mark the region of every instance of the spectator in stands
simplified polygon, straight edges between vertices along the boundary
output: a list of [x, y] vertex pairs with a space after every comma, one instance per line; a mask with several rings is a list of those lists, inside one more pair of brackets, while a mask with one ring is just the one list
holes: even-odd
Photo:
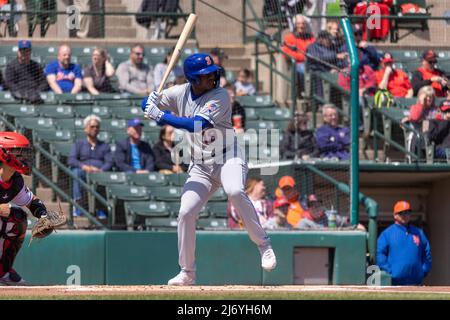
[[249, 69], [245, 68], [241, 68], [238, 74], [238, 77], [235, 83], [235, 87], [236, 95], [239, 96], [251, 95], [255, 95], [256, 91], [255, 87], [253, 83], [251, 83], [251, 73]]
[[368, 42], [363, 40], [363, 30], [361, 24], [355, 24], [353, 27], [355, 43], [359, 53], [362, 53], [359, 57], [360, 62], [360, 66], [369, 65], [373, 70], [377, 70], [379, 66], [381, 58], [376, 48], [368, 43]]
[[301, 93], [304, 89], [304, 83], [305, 65], [306, 59], [305, 55], [307, 51], [308, 46], [314, 42], [315, 40], [310, 30], [310, 27], [304, 15], [296, 15], [294, 19], [295, 25], [295, 31], [286, 35], [282, 46], [282, 50], [286, 55], [295, 59], [296, 65], [296, 69], [299, 81], [300, 91]]
[[246, 113], [244, 108], [235, 98], [235, 87], [231, 84], [227, 84], [224, 88], [226, 89], [230, 98], [230, 102], [232, 107], [232, 122], [235, 132], [239, 134], [244, 132], [246, 121]]
[[151, 146], [146, 142], [141, 140], [142, 132], [142, 128], [144, 125], [141, 120], [136, 118], [128, 121], [128, 126], [127, 130], [128, 138], [121, 141], [117, 142], [114, 157], [115, 164], [119, 171], [130, 173], [129, 172], [142, 174], [143, 173], [148, 173], [154, 171], [155, 161], [154, 155]]
[[[179, 163], [174, 163], [172, 159], [172, 152], [175, 152], [175, 128], [169, 125], [165, 125], [160, 129], [159, 139], [157, 143], [153, 146], [153, 152], [155, 160], [155, 171], [165, 174], [180, 173], [187, 171], [187, 165], [181, 163], [180, 161], [175, 161]], [[176, 157], [181, 160], [182, 154]]]
[[289, 122], [282, 139], [280, 147], [281, 155], [283, 159], [292, 159], [296, 158], [306, 160], [320, 156], [319, 155], [319, 150], [312, 130], [308, 130], [307, 126], [308, 122], [308, 118], [304, 113], [299, 113]]
[[[351, 225], [348, 218], [337, 214], [331, 210], [327, 211], [321, 200], [319, 200], [317, 196], [312, 194], [307, 197], [307, 208], [304, 213], [304, 218], [300, 221], [296, 227], [296, 229], [309, 230], [328, 228], [337, 228], [350, 227]], [[335, 225], [329, 225], [331, 215], [334, 215], [335, 221]], [[363, 225], [358, 225], [357, 229], [364, 231], [365, 229]]]
[[435, 143], [435, 148], [434, 157], [438, 159], [443, 159], [450, 160], [450, 101], [445, 99], [439, 108], [440, 113], [437, 118], [429, 121], [429, 126], [427, 134], [428, 140]]
[[425, 86], [420, 89], [418, 95], [417, 104], [410, 106], [410, 112], [409, 117], [403, 119], [403, 122], [409, 121], [410, 122], [419, 123], [423, 121], [423, 120], [427, 120], [436, 119], [439, 113], [439, 109], [435, 106], [435, 92], [432, 86]]
[[131, 46], [130, 59], [121, 63], [118, 67], [116, 72], [119, 82], [119, 89], [124, 92], [135, 94], [142, 96], [147, 96], [155, 89], [152, 70], [148, 65], [143, 62], [144, 58], [144, 47], [139, 44]]
[[227, 84], [226, 71], [226, 70], [223, 65], [224, 60], [228, 58], [227, 57], [223, 49], [221, 49], [217, 47], [214, 47], [210, 52], [210, 56], [211, 56], [213, 60], [215, 65], [219, 66], [221, 68], [220, 73], [220, 86], [223, 87]]
[[110, 62], [106, 50], [99, 48], [95, 48], [92, 53], [92, 64], [84, 68], [83, 73], [83, 79], [84, 85], [90, 94], [94, 95], [98, 95], [100, 93], [108, 93], [115, 92], [110, 82], [110, 78], [114, 76], [115, 71], [113, 66]]
[[[155, 89], [158, 89], [161, 83], [169, 62], [173, 53], [174, 48], [172, 48], [167, 54], [163, 62], [155, 65], [153, 78], [154, 78]], [[185, 83], [185, 79], [184, 72], [182, 66], [176, 65], [171, 72], [167, 80], [164, 88], [167, 88], [177, 84], [181, 84]]]
[[[273, 216], [273, 205], [271, 201], [266, 198], [266, 187], [264, 181], [260, 178], [249, 178], [246, 185], [246, 192], [255, 209], [259, 219], [260, 224], [263, 225]], [[228, 224], [230, 228], [234, 229], [238, 228], [239, 229], [243, 229], [243, 223], [241, 218], [235, 208], [229, 200], [227, 211], [228, 215]]]
[[274, 201], [273, 208], [273, 216], [271, 217], [262, 225], [264, 229], [274, 230], [279, 229], [291, 229], [291, 225], [287, 221], [287, 215], [289, 208], [289, 202], [283, 198], [279, 198]]
[[296, 184], [294, 178], [291, 176], [284, 176], [280, 178], [278, 183], [278, 187], [275, 192], [276, 198], [282, 198], [286, 199], [289, 203], [289, 207], [287, 215], [287, 220], [291, 227], [295, 227], [300, 221], [303, 217], [304, 211], [303, 207], [300, 201], [300, 192], [296, 188]]
[[350, 135], [350, 129], [347, 127], [343, 127], [339, 126], [339, 118], [337, 110], [335, 106], [331, 104], [325, 104], [322, 109], [323, 119], [324, 124], [316, 130], [316, 139], [320, 152], [321, 157], [328, 159], [349, 160]]
[[333, 47], [333, 39], [331, 35], [326, 31], [321, 31], [318, 36], [315, 42], [310, 45], [307, 50], [308, 58], [307, 63], [309, 70], [313, 71], [328, 72], [337, 72], [336, 68], [331, 68], [334, 66], [338, 68], [342, 68], [346, 66], [348, 53], [346, 52], [338, 52], [337, 48]]
[[39, 63], [31, 60], [31, 55], [32, 49], [31, 42], [27, 40], [19, 40], [18, 45], [17, 58], [8, 63], [5, 72], [5, 79], [6, 87], [10, 90], [12, 95], [17, 99], [27, 103], [35, 104], [42, 103], [42, 98], [41, 100], [39, 92], [48, 90], [48, 86], [42, 68]]
[[73, 63], [71, 63], [71, 48], [67, 45], [61, 45], [58, 50], [57, 60], [49, 63], [45, 69], [45, 74], [47, 78], [47, 81], [52, 91], [57, 94], [68, 93], [76, 94], [80, 92], [82, 88], [82, 75], [80, 66]]
[[422, 55], [422, 65], [413, 73], [412, 80], [412, 85], [414, 89], [414, 93], [417, 94], [422, 87], [431, 85], [434, 88], [436, 97], [445, 97], [446, 93], [449, 89], [448, 87], [450, 83], [444, 72], [436, 67], [437, 61], [437, 57], [436, 53], [432, 50], [425, 50]]
[[[373, 96], [377, 88], [377, 82], [374, 70], [367, 64], [360, 64], [359, 71], [359, 96], [361, 97], [367, 95]], [[351, 84], [350, 81], [350, 69], [351, 68], [347, 67], [339, 73], [338, 80], [338, 85], [347, 90], [350, 91]], [[360, 52], [358, 55], [361, 60], [362, 55]]]
[[346, 52], [348, 51], [346, 47], [345, 40], [341, 30], [338, 22], [336, 21], [328, 21], [326, 25], [326, 30], [330, 35], [333, 47], [337, 53]]
[[377, 80], [378, 88], [382, 90], [387, 90], [395, 97], [404, 97], [409, 98], [413, 96], [413, 89], [407, 74], [401, 70], [398, 70], [393, 67], [394, 60], [392, 56], [388, 51], [383, 56], [381, 63], [381, 69], [375, 73], [376, 78]]
[[393, 214], [395, 223], [383, 231], [378, 238], [377, 247], [377, 263], [380, 268], [391, 275], [393, 285], [421, 285], [431, 269], [432, 263], [432, 258], [430, 244], [423, 230], [411, 225], [411, 204], [405, 201], [399, 201], [394, 205]]
[[[109, 145], [103, 141], [96, 139], [100, 130], [100, 125], [101, 121], [99, 117], [95, 115], [89, 115], [83, 120], [84, 127], [84, 131], [86, 135], [86, 139], [80, 139], [73, 145], [68, 158], [68, 164], [74, 174], [78, 177], [85, 181], [86, 179], [86, 173], [91, 173], [107, 171], [111, 170], [113, 163]], [[83, 196], [81, 189], [80, 184], [77, 180], [73, 179], [73, 199], [76, 201], [81, 201]], [[75, 209], [74, 212], [74, 216], [80, 216], [80, 212]], [[102, 213], [98, 218], [104, 218], [104, 213]]]

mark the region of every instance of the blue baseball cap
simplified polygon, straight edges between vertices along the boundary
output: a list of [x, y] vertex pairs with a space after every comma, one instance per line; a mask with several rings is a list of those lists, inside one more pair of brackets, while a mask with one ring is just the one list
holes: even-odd
[[128, 127], [144, 126], [143, 122], [140, 119], [136, 118], [134, 119], [132, 119], [128, 121]]
[[18, 43], [18, 49], [31, 49], [31, 42], [28, 40], [20, 40]]

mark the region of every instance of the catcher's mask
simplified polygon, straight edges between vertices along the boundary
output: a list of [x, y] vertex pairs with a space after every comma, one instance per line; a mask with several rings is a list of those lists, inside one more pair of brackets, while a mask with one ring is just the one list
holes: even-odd
[[31, 172], [31, 165], [33, 161], [34, 156], [32, 148], [27, 138], [19, 133], [11, 132], [0, 132], [0, 162], [7, 165], [11, 167], [21, 174], [29, 175]]

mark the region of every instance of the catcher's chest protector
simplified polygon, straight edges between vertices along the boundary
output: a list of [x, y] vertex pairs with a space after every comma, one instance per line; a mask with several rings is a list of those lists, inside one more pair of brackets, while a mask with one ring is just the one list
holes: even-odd
[[24, 185], [24, 181], [22, 176], [18, 173], [14, 173], [9, 182], [7, 183], [0, 181], [0, 204], [8, 203], [12, 201], [19, 193], [22, 189]]

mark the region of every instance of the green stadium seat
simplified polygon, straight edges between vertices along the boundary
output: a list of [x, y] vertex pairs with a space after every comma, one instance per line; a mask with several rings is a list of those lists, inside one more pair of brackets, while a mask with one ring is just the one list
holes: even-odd
[[[124, 205], [125, 209], [126, 218], [127, 224], [127, 229], [132, 230], [138, 224], [145, 224], [146, 218], [159, 218], [163, 217], [168, 218], [170, 214], [165, 202], [133, 201], [125, 201]], [[142, 220], [145, 223], [141, 223]]]
[[212, 217], [217, 218], [227, 218], [228, 216], [227, 211], [228, 203], [226, 202], [211, 202], [207, 204], [207, 209]]
[[129, 107], [134, 105], [134, 101], [132, 100], [127, 99], [123, 99], [121, 100], [99, 100], [98, 99], [97, 104], [101, 106], [105, 106], [109, 108], [124, 107]]
[[94, 48], [87, 46], [85, 47], [78, 47], [72, 46], [71, 49], [72, 55], [80, 57], [81, 56], [87, 56], [91, 57]]
[[123, 119], [105, 119], [101, 121], [101, 125], [100, 126], [102, 130], [109, 131], [116, 131], [121, 130], [125, 132], [127, 127], [127, 121]]
[[445, 72], [445, 74], [449, 74], [450, 72], [450, 60], [441, 60], [443, 61], [438, 61], [438, 68]]
[[[109, 143], [112, 141], [112, 137], [110, 132], [102, 130], [101, 130], [97, 136], [98, 140], [100, 140], [104, 142]], [[76, 130], [75, 133], [75, 139], [78, 140], [82, 139], [86, 139], [86, 135], [84, 131], [82, 130]]]
[[142, 119], [144, 115], [140, 107], [132, 107], [128, 106], [126, 107], [114, 107], [111, 111], [112, 116], [116, 118], [127, 119], [141, 118]]
[[6, 68], [6, 67], [8, 63], [8, 58], [4, 56], [0, 56], [0, 68]]
[[77, 64], [78, 64], [83, 68], [92, 64], [92, 57], [90, 56], [78, 56], [77, 59]]
[[158, 186], [164, 186], [168, 185], [168, 182], [166, 178], [166, 175], [155, 172], [151, 172], [147, 174], [137, 174], [135, 173], [127, 174], [127, 179], [129, 184], [139, 186], [153, 187]]
[[16, 56], [17, 54], [17, 49], [18, 51], [17, 45], [13, 45], [3, 44], [0, 47], [0, 56]]
[[112, 205], [112, 210], [110, 220], [111, 225], [116, 225], [116, 219], [119, 213], [125, 212], [123, 205], [123, 201], [141, 201], [150, 200], [150, 191], [145, 187], [134, 186], [130, 186], [125, 184], [111, 184], [106, 186], [107, 199]]
[[39, 105], [38, 109], [40, 116], [44, 117], [59, 118], [73, 118], [74, 114], [73, 108], [71, 106], [65, 105]]
[[158, 186], [156, 187], [147, 187], [150, 189], [152, 197], [156, 200], [159, 201], [180, 201], [180, 200], [182, 193], [182, 187], [170, 186]]
[[86, 102], [92, 100], [91, 94], [87, 93], [81, 93], [75, 94], [67, 93], [63, 93], [61, 94], [55, 94], [55, 97], [58, 102], [64, 104], [89, 104]]
[[[178, 217], [180, 209], [180, 202], [168, 202], [167, 205], [171, 214], [172, 217]], [[206, 207], [202, 207], [199, 213], [199, 218], [201, 219], [209, 217], [209, 213]]]
[[254, 121], [246, 121], [246, 129], [253, 129], [258, 131], [260, 129], [274, 129], [278, 127], [274, 121], [258, 121], [252, 120]]
[[236, 76], [234, 72], [230, 70], [226, 70], [225, 77], [228, 83], [234, 83], [236, 80]]
[[[391, 9], [391, 15], [398, 16], [399, 20], [395, 18], [390, 20], [391, 24], [390, 29], [391, 38], [391, 42], [396, 42], [400, 39], [400, 35], [399, 30], [407, 30], [413, 32], [417, 30], [421, 30], [423, 32], [429, 30], [427, 18], [431, 16], [429, 9], [433, 6], [427, 6], [426, 0], [396, 0], [393, 5]], [[426, 14], [406, 13], [402, 13], [402, 6], [406, 4], [414, 4], [426, 10]], [[416, 18], [418, 19], [401, 19], [405, 17]]]
[[115, 130], [113, 131], [109, 131], [109, 134], [110, 132], [112, 142], [117, 143], [117, 142], [125, 139], [129, 137], [126, 131], [124, 130]]
[[15, 100], [11, 93], [8, 91], [0, 91], [0, 103], [7, 103], [12, 104], [17, 103], [15, 104], [20, 104], [21, 102], [17, 100]]
[[236, 100], [244, 107], [263, 108], [267, 108], [274, 107], [275, 105], [273, 101], [269, 95], [262, 95], [260, 96], [244, 96], [236, 97]]
[[395, 61], [401, 62], [410, 61], [416, 61], [420, 60], [420, 55], [417, 51], [413, 50], [391, 50], [393, 51], [389, 51], [392, 55]]
[[83, 120], [83, 118], [72, 118], [70, 119], [54, 119], [55, 126], [60, 129], [65, 129], [74, 131], [78, 130], [79, 131], [84, 129]]
[[20, 128], [32, 130], [37, 129], [53, 129], [55, 128], [54, 124], [53, 119], [40, 117], [27, 118], [23, 117], [25, 118], [16, 118], [15, 121], [17, 127]]
[[50, 145], [50, 151], [53, 155], [57, 156], [58, 160], [60, 160], [60, 157], [68, 157], [73, 146], [73, 144], [65, 142], [52, 141]]
[[[92, 114], [96, 115], [102, 119], [106, 119], [111, 118], [111, 110], [107, 107], [103, 106], [89, 105], [75, 105], [77, 106], [73, 106], [73, 109], [75, 116], [83, 118], [87, 117], [87, 116]], [[102, 120], [102, 124], [103, 126], [103, 122]]]
[[33, 54], [40, 56], [52, 56], [56, 57], [57, 56], [58, 48], [59, 47], [47, 45], [43, 46], [37, 45], [33, 45], [32, 50]]
[[413, 72], [417, 70], [421, 65], [421, 61], [419, 60], [415, 60], [417, 61], [409, 61], [403, 62], [404, 69], [403, 67], [403, 69], [408, 71], [412, 73]]
[[145, 220], [145, 225], [147, 229], [155, 231], [164, 231], [175, 230], [177, 227], [178, 223], [176, 219], [174, 218], [157, 218], [147, 217]]
[[50, 91], [46, 92], [41, 92], [40, 95], [41, 99], [43, 100], [45, 104], [56, 104], [57, 102], [56, 98], [54, 93]]
[[215, 229], [219, 230], [228, 229], [228, 224], [227, 219], [209, 218], [205, 218], [207, 219], [199, 219], [197, 224], [197, 228], [200, 229], [204, 229], [206, 230], [211, 229]]
[[99, 185], [105, 186], [115, 184], [126, 184], [127, 182], [127, 178], [125, 173], [123, 172], [98, 172], [96, 173], [88, 173], [87, 176], [87, 181], [92, 184], [96, 186], [101, 186]]
[[0, 104], [0, 113], [9, 117], [17, 118], [18, 117], [33, 117], [38, 115], [37, 109], [34, 105], [30, 105], [4, 104]]
[[410, 98], [396, 97], [395, 100], [396, 105], [404, 109], [409, 109], [409, 107], [416, 104], [417, 102], [417, 98], [412, 97]]
[[119, 100], [126, 99], [122, 94], [118, 93], [99, 93], [99, 95], [97, 95], [93, 96], [94, 100], [95, 100], [98, 102], [102, 101], [103, 100]]
[[175, 186], [184, 186], [184, 185], [186, 181], [189, 176], [187, 173], [179, 173], [177, 174], [170, 174], [166, 176], [166, 179], [170, 185]]
[[450, 60], [450, 51], [438, 51], [436, 52], [438, 56], [438, 61], [443, 61]]
[[43, 129], [37, 129], [33, 131], [33, 136], [35, 139], [35, 141], [57, 142], [63, 142], [63, 141], [71, 143], [72, 142], [74, 137], [74, 133], [72, 131], [68, 130], [50, 129], [51, 130]]
[[292, 119], [292, 111], [286, 108], [270, 108], [272, 109], [267, 109], [259, 110], [258, 113], [261, 119], [266, 120], [288, 120]]
[[142, 138], [143, 140], [148, 142], [152, 144], [156, 143], [158, 141], [160, 132], [158, 131], [143, 131], [142, 134]]
[[246, 107], [245, 110], [246, 121], [251, 120], [257, 120], [259, 117], [258, 113], [255, 108]]
[[222, 187], [219, 187], [217, 191], [211, 196], [210, 201], [226, 201], [227, 199], [227, 195]]

